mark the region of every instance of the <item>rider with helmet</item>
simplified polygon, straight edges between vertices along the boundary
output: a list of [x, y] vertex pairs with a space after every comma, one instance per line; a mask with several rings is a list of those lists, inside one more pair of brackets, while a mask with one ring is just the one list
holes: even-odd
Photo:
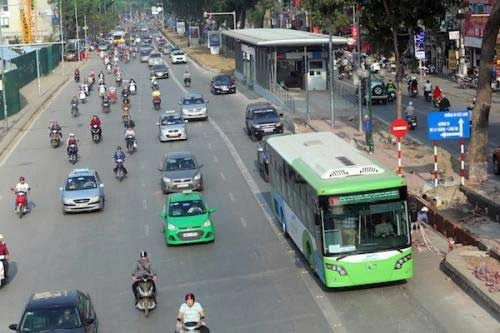
[[192, 292], [185, 295], [185, 302], [180, 306], [177, 317], [176, 332], [183, 332], [183, 326], [195, 326], [200, 325], [198, 329], [201, 333], [208, 333], [209, 331], [208, 327], [206, 327], [205, 317], [205, 313], [200, 303], [195, 301], [195, 296]]
[[113, 170], [115, 174], [117, 173], [118, 169], [118, 160], [121, 160], [122, 162], [122, 166], [124, 174], [125, 175], [127, 175], [128, 172], [124, 165], [125, 158], [125, 154], [122, 150], [121, 146], [118, 146], [113, 156], [113, 160], [115, 161], [116, 165], [114, 169]]
[[50, 123], [49, 128], [49, 138], [52, 131], [56, 131], [58, 132], [61, 139], [62, 139], [62, 129], [61, 127], [56, 120], [52, 120]]
[[76, 149], [76, 152], [78, 152], [78, 140], [75, 135], [76, 134], [70, 133], [68, 138], [66, 142], [66, 148], [68, 155], [69, 153], [69, 149], [70, 145], [75, 145]]
[[8, 278], [9, 258], [10, 254], [9, 253], [4, 237], [1, 233], [0, 235], [0, 255], [4, 256], [5, 258], [3, 263], [4, 267], [4, 278]]
[[31, 189], [27, 182], [25, 181], [25, 177], [23, 176], [22, 175], [19, 179], [19, 183], [16, 184], [14, 188], [11, 188], [11, 192], [12, 191], [15, 193], [20, 192], [24, 192], [26, 197], [26, 207], [28, 210], [29, 205], [27, 204], [29, 203], [28, 198], [28, 193], [29, 193]]
[[132, 290], [134, 294], [136, 303], [137, 305], [138, 297], [137, 292], [137, 287], [139, 283], [140, 279], [143, 275], [153, 275], [153, 282], [152, 280], [153, 287], [153, 294], [157, 293], [156, 292], [157, 274], [153, 268], [150, 260], [146, 251], [141, 251], [140, 256], [137, 261], [133, 272], [132, 273], [132, 278], [133, 282], [132, 286]]
[[407, 118], [411, 117], [415, 115], [415, 108], [412, 101], [409, 101], [408, 105], [405, 109], [405, 117]]

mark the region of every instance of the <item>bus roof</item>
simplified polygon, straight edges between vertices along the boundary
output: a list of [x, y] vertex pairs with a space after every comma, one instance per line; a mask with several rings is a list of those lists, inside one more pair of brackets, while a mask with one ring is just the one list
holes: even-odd
[[267, 144], [280, 154], [285, 161], [290, 165], [314, 188], [318, 195], [326, 195], [366, 191], [407, 185], [405, 180], [392, 171], [380, 165], [336, 135], [330, 132], [313, 132], [281, 136], [271, 137], [267, 140]]

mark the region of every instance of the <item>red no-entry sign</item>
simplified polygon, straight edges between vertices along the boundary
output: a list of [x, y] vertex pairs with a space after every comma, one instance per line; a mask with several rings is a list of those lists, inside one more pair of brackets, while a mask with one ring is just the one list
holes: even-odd
[[391, 123], [390, 129], [391, 133], [392, 134], [397, 137], [401, 137], [405, 136], [408, 132], [408, 124], [406, 120], [400, 118], [395, 120]]

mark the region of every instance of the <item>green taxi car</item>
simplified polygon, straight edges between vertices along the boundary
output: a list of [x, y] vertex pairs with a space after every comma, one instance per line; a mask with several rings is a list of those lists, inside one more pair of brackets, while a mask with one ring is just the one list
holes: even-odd
[[208, 208], [204, 202], [200, 193], [187, 190], [181, 193], [173, 193], [168, 196], [164, 210], [160, 215], [164, 220], [164, 231], [165, 241], [167, 245], [175, 245], [206, 242], [211, 242], [215, 240], [215, 229], [211, 220], [211, 214], [215, 212], [215, 208]]

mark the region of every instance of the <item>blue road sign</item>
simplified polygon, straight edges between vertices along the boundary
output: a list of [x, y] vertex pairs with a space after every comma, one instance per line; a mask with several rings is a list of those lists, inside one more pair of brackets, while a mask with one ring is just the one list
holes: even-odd
[[446, 112], [429, 112], [427, 116], [428, 122], [428, 140], [440, 140], [453, 139], [470, 138], [470, 119], [468, 111], [448, 111]]

